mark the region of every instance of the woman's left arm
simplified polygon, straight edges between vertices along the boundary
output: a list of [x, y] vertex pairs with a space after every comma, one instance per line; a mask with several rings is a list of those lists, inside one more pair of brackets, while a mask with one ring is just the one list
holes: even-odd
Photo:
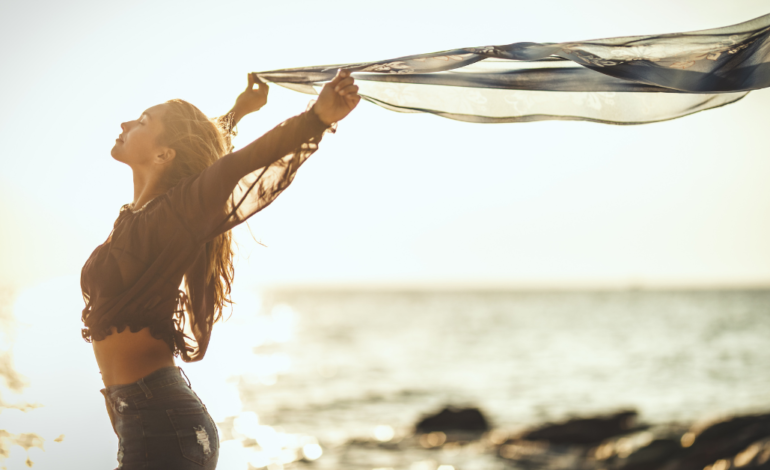
[[[358, 88], [349, 70], [340, 69], [335, 77], [329, 82], [324, 85], [316, 101], [308, 113], [315, 116], [309, 117], [308, 121], [318, 124], [307, 126], [308, 130], [312, 128], [327, 128], [346, 117], [357, 105], [360, 101], [361, 97], [357, 94]], [[303, 140], [296, 131], [279, 133], [276, 129], [233, 153], [227, 157], [238, 162], [240, 176], [269, 165], [283, 156], [300, 142], [296, 139]], [[258, 80], [260, 87], [267, 86]]]
[[[221, 158], [196, 177], [171, 190], [171, 197], [177, 210], [191, 230], [205, 240], [233, 227], [268, 205], [290, 184], [298, 168], [316, 150], [324, 132], [336, 122], [346, 117], [359, 103], [358, 87], [348, 71], [341, 69], [333, 80], [325, 84], [312, 108], [283, 122], [259, 138], [244, 147]], [[224, 218], [223, 206], [229, 198], [232, 204], [232, 212]], [[241, 180], [248, 175], [252, 175], [248, 181]], [[241, 96], [248, 93], [248, 88]]]
[[[248, 74], [248, 83], [247, 87], [236, 99], [234, 106], [224, 115], [216, 119], [223, 124], [226, 129], [232, 133], [233, 129], [243, 117], [257, 111], [263, 107], [267, 102], [269, 90], [269, 86], [257, 77], [255, 73]], [[253, 87], [257, 85], [257, 90]]]

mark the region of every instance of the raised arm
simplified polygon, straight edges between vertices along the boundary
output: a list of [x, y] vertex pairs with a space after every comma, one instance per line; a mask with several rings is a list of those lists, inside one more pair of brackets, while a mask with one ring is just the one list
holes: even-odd
[[[224, 115], [219, 117], [218, 120], [223, 123], [231, 130], [238, 124], [243, 117], [262, 108], [267, 102], [269, 90], [269, 86], [257, 77], [253, 72], [248, 75], [248, 83], [247, 87], [236, 99], [234, 106]], [[257, 85], [257, 90], [253, 87]]]
[[[190, 229], [203, 241], [227, 230], [240, 223], [272, 202], [291, 182], [299, 166], [316, 150], [324, 131], [334, 123], [346, 117], [359, 102], [358, 89], [348, 71], [341, 70], [334, 79], [323, 87], [315, 104], [306, 112], [288, 119], [256, 140], [239, 150], [223, 157], [196, 177], [181, 184], [171, 192], [172, 202]], [[233, 120], [257, 109], [266, 102], [267, 86], [254, 75], [247, 89], [239, 97], [234, 108]], [[262, 93], [252, 88], [255, 83], [259, 84]]]

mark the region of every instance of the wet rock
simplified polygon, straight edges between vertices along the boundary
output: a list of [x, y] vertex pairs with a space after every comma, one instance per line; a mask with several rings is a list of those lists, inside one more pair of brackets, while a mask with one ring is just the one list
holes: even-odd
[[755, 442], [739, 453], [732, 459], [732, 466], [737, 468], [749, 470], [770, 470], [770, 438], [766, 438]]
[[591, 468], [585, 466], [585, 448], [577, 446], [551, 445], [543, 441], [531, 441], [515, 439], [509, 439], [499, 446], [497, 450], [497, 457], [515, 462], [514, 468], [559, 470], [570, 470]]
[[[563, 470], [595, 470], [600, 469], [633, 470], [770, 470], [770, 413], [734, 417], [703, 427], [692, 429], [679, 438], [680, 430], [659, 428], [655, 430], [632, 435], [633, 430], [646, 428], [634, 426], [635, 412], [624, 412], [613, 416], [571, 420], [565, 423], [548, 425], [508, 439], [500, 444], [497, 450], [498, 457], [514, 462], [517, 467], [534, 469]], [[601, 443], [593, 449], [587, 444]], [[649, 441], [655, 433], [660, 437]]]
[[682, 454], [684, 450], [677, 439], [655, 439], [647, 445], [636, 450], [628, 456], [620, 467], [621, 470], [645, 470], [659, 468], [666, 462], [677, 456]]
[[770, 437], [770, 414], [761, 414], [736, 417], [716, 423], [699, 431], [695, 430], [687, 433], [682, 438], [682, 444], [686, 446], [686, 451], [676, 463], [676, 470], [699, 470], [720, 460], [731, 459], [761, 439]]
[[417, 423], [416, 428], [416, 433], [430, 433], [434, 432], [457, 433], [476, 433], [480, 434], [490, 429], [489, 423], [479, 409], [475, 408], [462, 408], [446, 407], [438, 413], [434, 415], [426, 416]]
[[588, 418], [580, 418], [557, 424], [550, 424], [522, 435], [520, 439], [536, 441], [546, 441], [552, 444], [573, 445], [597, 445], [606, 439], [630, 432], [642, 428], [636, 426], [637, 411], [624, 411], [613, 415]]

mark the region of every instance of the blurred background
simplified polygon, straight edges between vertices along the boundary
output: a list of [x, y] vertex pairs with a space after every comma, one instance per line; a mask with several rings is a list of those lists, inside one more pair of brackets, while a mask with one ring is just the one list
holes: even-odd
[[[456, 122], [432, 116], [392, 113], [365, 102], [328, 137], [281, 198], [251, 220], [249, 229], [240, 226], [234, 233], [239, 244], [232, 318], [216, 327], [206, 361], [183, 367], [220, 427], [223, 468], [408, 468], [412, 470], [509, 468], [518, 464], [493, 449], [519, 430], [549, 422], [634, 408], [651, 428], [683, 429], [697, 422], [770, 409], [768, 289], [770, 285], [770, 161], [764, 151], [770, 92], [761, 89], [736, 104], [669, 122], [625, 127], [573, 122], [482, 125]], [[248, 71], [374, 60], [455, 48], [527, 41], [548, 42], [697, 30], [739, 23], [770, 12], [763, 0], [711, 0], [476, 1], [471, 5], [421, 1], [358, 2], [34, 1], [0, 4], [0, 140], [3, 150], [0, 190], [0, 468], [114, 468], [117, 445], [99, 391], [103, 386], [89, 345], [81, 341], [79, 270], [91, 251], [107, 237], [121, 205], [132, 200], [131, 172], [108, 155], [122, 122], [136, 118], [145, 108], [172, 98], [185, 98], [213, 116], [226, 112], [245, 85]], [[447, 405], [480, 408], [494, 432], [475, 444], [454, 447], [412, 436], [418, 419]], [[240, 122], [236, 148], [246, 144], [285, 119], [304, 110], [310, 97], [272, 86], [268, 106]]]

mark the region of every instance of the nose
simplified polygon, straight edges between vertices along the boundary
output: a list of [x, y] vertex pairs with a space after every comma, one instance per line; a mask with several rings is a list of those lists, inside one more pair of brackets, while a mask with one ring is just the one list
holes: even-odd
[[123, 121], [120, 125], [122, 131], [124, 132], [126, 131], [128, 127], [128, 123], [124, 122]]

